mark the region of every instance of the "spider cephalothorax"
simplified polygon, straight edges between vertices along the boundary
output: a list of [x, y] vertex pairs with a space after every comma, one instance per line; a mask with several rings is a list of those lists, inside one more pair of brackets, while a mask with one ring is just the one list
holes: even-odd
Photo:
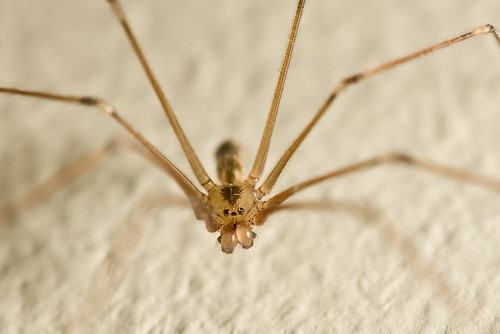
[[251, 230], [255, 224], [255, 217], [258, 211], [257, 207], [260, 202], [254, 186], [245, 181], [242, 181], [242, 173], [240, 149], [235, 143], [229, 141], [222, 144], [216, 152], [218, 174], [221, 185], [217, 185], [210, 189], [206, 198], [206, 203], [209, 209], [212, 214], [206, 225], [208, 230], [211, 232], [221, 231], [218, 240], [221, 245], [223, 253], [232, 253], [238, 242], [245, 249], [252, 247], [256, 234]]
[[[267, 177], [257, 186], [262, 176], [293, 50], [306, 0], [298, 0], [295, 14], [273, 99], [259, 147], [253, 164], [247, 178], [243, 179], [241, 160], [239, 147], [231, 142], [224, 142], [217, 151], [217, 169], [220, 185], [216, 185], [207, 174], [182, 129], [163, 91], [158, 83], [128, 22], [118, 0], [107, 0], [123, 28], [160, 101], [163, 109], [178, 139], [196, 177], [205, 192], [200, 191], [189, 178], [143, 136], [118, 114], [114, 107], [100, 98], [66, 95], [4, 87], [0, 87], [0, 93], [28, 96], [95, 107], [115, 120], [141, 144], [137, 151], [154, 162], [174, 179], [189, 200], [196, 218], [205, 221], [208, 232], [220, 232], [219, 241], [225, 253], [231, 253], [239, 242], [243, 248], [250, 248], [256, 235], [252, 230], [253, 226], [262, 225], [270, 214], [284, 208], [280, 205], [291, 196], [308, 187], [336, 177], [386, 164], [399, 163], [439, 175], [477, 185], [489, 189], [500, 191], [500, 184], [499, 180], [468, 172], [458, 169], [415, 158], [406, 154], [396, 153], [385, 154], [340, 168], [297, 184], [265, 200], [262, 198], [270, 194], [281, 173], [294, 153], [335, 99], [350, 86], [399, 65], [464, 40], [477, 36], [491, 34], [500, 45], [500, 34], [493, 25], [486, 24], [471, 31], [367, 70], [349, 76], [339, 82], [313, 117], [281, 157]], [[112, 150], [115, 145], [108, 145], [103, 151], [99, 151], [71, 167], [60, 172], [56, 181], [46, 182], [34, 193], [18, 202], [14, 202], [0, 210], [0, 218], [6, 215], [32, 205], [64, 184], [68, 183], [97, 162], [97, 158]]]
[[224, 252], [231, 253], [237, 244], [241, 244], [243, 248], [250, 248], [253, 244], [253, 240], [256, 234], [252, 232], [253, 221], [257, 198], [254, 188], [246, 182], [238, 182], [233, 184], [217, 186], [212, 189], [208, 195], [208, 203], [210, 203], [211, 208], [216, 216], [217, 227], [217, 231], [221, 231], [218, 239]]

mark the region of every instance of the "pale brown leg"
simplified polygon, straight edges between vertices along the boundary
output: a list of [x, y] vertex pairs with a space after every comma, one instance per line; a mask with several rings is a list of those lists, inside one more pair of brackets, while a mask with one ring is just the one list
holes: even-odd
[[377, 209], [372, 206], [362, 203], [350, 200], [319, 200], [321, 201], [286, 203], [280, 206], [276, 206], [264, 211], [266, 216], [282, 211], [297, 210], [313, 210], [316, 212], [319, 210], [332, 213], [341, 212], [356, 215], [375, 229], [385, 245], [389, 245], [394, 250], [401, 256], [405, 264], [418, 279], [429, 285], [438, 299], [445, 304], [451, 315], [451, 326], [458, 326], [473, 323], [480, 317], [479, 308], [472, 300], [466, 300], [457, 293], [462, 290], [451, 281], [446, 274], [433, 265], [431, 260], [425, 259], [412, 239], [403, 234], [395, 228], [395, 224], [384, 219]]
[[42, 202], [49, 197], [95, 167], [115, 153], [117, 149], [126, 148], [130, 149], [142, 155], [144, 158], [149, 160], [160, 168], [163, 168], [154, 157], [147, 151], [129, 138], [118, 138], [113, 140], [103, 147], [85, 155], [67, 166], [61, 169], [44, 181], [33, 188], [21, 197], [10, 202], [0, 208], [0, 229], [19, 215]]
[[184, 198], [180, 198], [165, 194], [153, 194], [143, 198], [135, 207], [130, 216], [126, 225], [120, 228], [109, 249], [105, 257], [94, 272], [87, 287], [88, 291], [82, 305], [74, 318], [70, 320], [66, 327], [68, 332], [72, 332], [77, 329], [83, 333], [93, 333], [99, 320], [107, 310], [108, 303], [120, 285], [126, 270], [127, 264], [133, 257], [134, 252], [142, 238], [142, 236], [146, 229], [147, 225], [144, 221], [144, 217], [148, 217], [155, 210], [161, 208], [181, 206], [190, 207], [189, 202]]
[[19, 95], [57, 101], [84, 105], [94, 107], [111, 117], [117, 122], [137, 140], [166, 172], [172, 177], [185, 193], [189, 200], [198, 219], [203, 219], [210, 216], [205, 204], [206, 199], [206, 195], [200, 192], [192, 182], [168, 159], [155, 147], [118, 114], [114, 107], [105, 101], [99, 98], [64, 95], [35, 91], [24, 90], [11, 88], [0, 87], [0, 93]]
[[41, 202], [79, 177], [100, 163], [111, 154], [122, 144], [118, 141], [114, 140], [102, 148], [91, 153], [87, 154], [71, 164], [61, 169], [49, 178], [33, 188], [21, 197], [8, 203], [0, 208], [0, 228], [27, 210]]
[[192, 168], [199, 182], [207, 191], [213, 188], [215, 185], [205, 171], [194, 151], [191, 145], [187, 139], [164, 93], [156, 79], [135, 36], [132, 31], [125, 16], [124, 12], [118, 0], [108, 0], [115, 15], [123, 27], [128, 39], [132, 46], [149, 80], [153, 87], [155, 92], [159, 99], [166, 115], [181, 145]]
[[350, 76], [341, 81], [328, 97], [311, 121], [282, 156], [272, 171], [258, 190], [260, 197], [262, 197], [271, 191], [279, 176], [291, 157], [307, 135], [341, 92], [353, 84], [404, 63], [419, 57], [444, 48], [461, 41], [477, 36], [487, 34], [492, 34], [500, 46], [500, 35], [496, 29], [491, 25], [487, 24], [472, 31], [408, 55], [386, 63], [369, 70]]
[[262, 174], [267, 156], [276, 118], [288, 70], [290, 63], [294, 45], [296, 40], [298, 29], [306, 0], [299, 0], [289, 37], [285, 55], [282, 64], [279, 77], [270, 109], [258, 151], [252, 167], [246, 181], [251, 185], [255, 185], [260, 178]]
[[282, 203], [291, 196], [304, 189], [324, 181], [382, 165], [395, 163], [402, 164], [422, 170], [430, 172], [434, 174], [453, 179], [500, 193], [500, 180], [494, 178], [488, 177], [432, 162], [419, 159], [413, 157], [402, 153], [391, 153], [385, 155], [366, 160], [359, 163], [353, 164], [326, 174], [295, 185], [272, 197], [264, 203], [264, 209], [276, 207]]

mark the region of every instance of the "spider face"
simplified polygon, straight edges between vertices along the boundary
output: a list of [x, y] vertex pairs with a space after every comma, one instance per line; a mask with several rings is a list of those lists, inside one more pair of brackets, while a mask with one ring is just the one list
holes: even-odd
[[244, 182], [238, 182], [234, 183], [217, 186], [210, 190], [208, 197], [208, 203], [216, 216], [217, 226], [215, 231], [221, 231], [218, 240], [221, 245], [223, 253], [232, 253], [238, 242], [245, 249], [252, 247], [256, 234], [252, 231], [253, 221], [256, 211], [256, 206], [258, 202], [255, 190], [252, 186]]

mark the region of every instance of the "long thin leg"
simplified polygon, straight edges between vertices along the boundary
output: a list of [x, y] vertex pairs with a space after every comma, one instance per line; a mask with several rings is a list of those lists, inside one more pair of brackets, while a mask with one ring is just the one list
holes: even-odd
[[0, 229], [10, 222], [20, 214], [33, 207], [52, 195], [95, 167], [101, 163], [107, 158], [121, 148], [128, 148], [140, 154], [146, 159], [150, 161], [159, 167], [163, 168], [153, 156], [141, 146], [140, 146], [130, 138], [123, 137], [112, 140], [108, 144], [101, 148], [85, 155], [72, 163], [62, 168], [47, 179], [33, 188], [22, 196], [8, 203], [0, 208]]
[[373, 68], [348, 77], [342, 80], [332, 92], [313, 118], [303, 131], [295, 140], [283, 155], [269, 175], [261, 186], [258, 191], [261, 197], [267, 194], [271, 191], [279, 176], [291, 157], [307, 135], [341, 92], [353, 84], [358, 82], [401, 64], [405, 63], [416, 58], [430, 53], [467, 39], [477, 36], [487, 34], [493, 34], [500, 46], [500, 35], [496, 29], [491, 25], [487, 24], [472, 31], [467, 33], [432, 46]]
[[278, 111], [281, 98], [293, 50], [297, 35], [298, 29], [306, 0], [300, 0], [297, 5], [296, 12], [291, 30], [288, 41], [286, 52], [283, 60], [279, 78], [277, 84], [271, 106], [262, 137], [261, 141], [254, 163], [248, 176], [246, 182], [254, 186], [260, 178], [262, 174], [267, 156], [276, 118]]
[[341, 212], [357, 216], [373, 228], [378, 234], [383, 243], [389, 246], [399, 254], [407, 266], [418, 279], [430, 285], [434, 292], [435, 297], [441, 300], [448, 308], [453, 316], [452, 326], [474, 322], [480, 317], [478, 306], [470, 300], [466, 300], [456, 292], [462, 290], [446, 275], [428, 259], [424, 258], [421, 251], [414, 241], [403, 233], [397, 230], [394, 223], [387, 220], [383, 216], [376, 208], [369, 204], [350, 200], [321, 200], [317, 201], [286, 203], [282, 205], [276, 206], [268, 210], [267, 215], [273, 214], [278, 212], [294, 210], [314, 210], [314, 212], [321, 211], [333, 213]]
[[198, 219], [205, 219], [211, 215], [205, 205], [206, 199], [206, 195], [200, 192], [192, 182], [168, 159], [155, 147], [148, 141], [127, 122], [119, 116], [115, 108], [105, 101], [98, 98], [63, 95], [34, 91], [23, 90], [11, 88], [0, 87], [0, 93], [5, 93], [58, 101], [84, 105], [94, 107], [111, 117], [116, 121], [141, 143], [163, 168], [176, 182], [184, 192], [188, 198]]
[[291, 196], [302, 190], [311, 186], [327, 180], [382, 165], [399, 163], [445, 177], [461, 181], [500, 193], [500, 180], [472, 173], [458, 169], [419, 159], [413, 157], [402, 153], [391, 153], [385, 155], [366, 160], [359, 163], [353, 164], [323, 175], [295, 185], [272, 197], [264, 203], [263, 207], [262, 224], [265, 220], [265, 211], [273, 208], [282, 203]]
[[155, 92], [159, 99], [166, 115], [181, 145], [192, 168], [199, 182], [207, 191], [214, 187], [215, 185], [207, 174], [186, 137], [164, 93], [154, 75], [137, 40], [130, 27], [120, 4], [117, 0], [107, 0], [110, 4], [115, 15], [118, 19], [124, 29], [128, 39], [130, 42], [149, 80], [153, 87]]
[[188, 207], [189, 203], [183, 198], [174, 197], [167, 194], [150, 194], [135, 205], [125, 226], [121, 227], [116, 235], [113, 239], [112, 244], [103, 260], [97, 267], [89, 281], [88, 287], [88, 291], [85, 295], [85, 299], [78, 312], [70, 321], [67, 325], [67, 332], [74, 332], [75, 328], [85, 333], [90, 333], [95, 332], [95, 328], [98, 320], [106, 310], [110, 307], [109, 302], [119, 287], [122, 280], [127, 269], [127, 265], [133, 257], [137, 247], [143, 238], [142, 237], [148, 226], [144, 221], [144, 217], [149, 217], [153, 211], [160, 208], [177, 207]]
[[10, 202], [0, 208], [0, 228], [12, 220], [17, 216], [28, 209], [36, 205], [51, 195], [64, 187], [100, 163], [114, 151], [120, 144], [114, 140], [102, 148], [91, 153], [87, 154], [71, 164], [63, 168], [46, 180], [33, 188], [21, 197]]

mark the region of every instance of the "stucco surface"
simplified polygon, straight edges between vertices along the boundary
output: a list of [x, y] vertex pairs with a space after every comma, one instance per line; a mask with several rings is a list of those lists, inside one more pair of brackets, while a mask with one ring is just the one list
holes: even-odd
[[[500, 252], [500, 194], [399, 166], [387, 166], [324, 183], [295, 196], [295, 202], [326, 200], [372, 207], [380, 218], [365, 220], [351, 205], [335, 212], [312, 210], [280, 212], [259, 229], [254, 247], [247, 251], [239, 248], [231, 255], [222, 254], [216, 240], [178, 199], [183, 195], [169, 177], [133, 153], [121, 151], [56, 194], [2, 227], [0, 234], [0, 331], [4, 333], [66, 332], [119, 333], [471, 333], [500, 331]], [[276, 192], [306, 179], [361, 160], [396, 150], [432, 161], [500, 178], [499, 128], [500, 120], [500, 49], [491, 36], [484, 36], [449, 48], [360, 83], [339, 98], [297, 152], [275, 187]], [[296, 1], [230, 0], [141, 1], [123, 0], [124, 9], [188, 137], [210, 175], [215, 178], [214, 152], [221, 140], [232, 137], [246, 149], [246, 172], [255, 154], [271, 100]], [[0, 85], [62, 93], [100, 96], [108, 101], [192, 179], [192, 172], [129, 45], [105, 1], [7, 0], [0, 1]], [[466, 32], [485, 23], [500, 25], [500, 7], [497, 0], [463, 1], [356, 1], [310, 0], [306, 7], [266, 167], [266, 174], [341, 78]], [[65, 165], [125, 133], [108, 117], [88, 108], [0, 94], [0, 204], [18, 197]], [[142, 215], [137, 213], [142, 197], [165, 192], [171, 198], [169, 207]], [[116, 257], [111, 275], [103, 260], [111, 253]], [[131, 216], [140, 216], [139, 224], [131, 225]]]

